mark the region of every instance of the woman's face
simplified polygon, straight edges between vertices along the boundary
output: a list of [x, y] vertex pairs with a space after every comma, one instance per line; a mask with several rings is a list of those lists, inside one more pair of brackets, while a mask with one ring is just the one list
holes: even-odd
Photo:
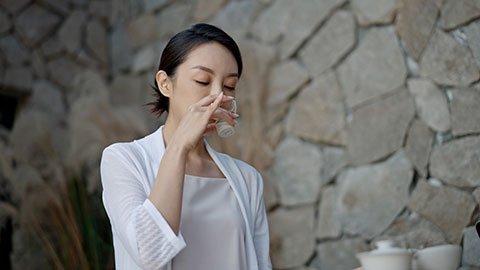
[[219, 94], [223, 91], [225, 95], [235, 96], [235, 89], [238, 79], [238, 69], [236, 60], [231, 52], [222, 45], [216, 42], [209, 42], [201, 45], [192, 50], [185, 61], [177, 67], [176, 75], [170, 95], [169, 117], [172, 116], [179, 121], [187, 110], [190, 105], [211, 94]]

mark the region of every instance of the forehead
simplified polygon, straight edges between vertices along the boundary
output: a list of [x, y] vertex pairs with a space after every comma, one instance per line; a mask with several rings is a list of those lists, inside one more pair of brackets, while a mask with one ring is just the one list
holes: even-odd
[[[238, 69], [236, 60], [231, 52], [227, 48], [220, 44], [216, 42], [211, 42], [200, 45], [192, 50], [189, 54], [184, 64], [186, 68], [190, 69], [195, 66], [199, 65], [206, 66], [212, 70], [224, 73], [236, 73]], [[200, 69], [195, 69], [191, 71], [197, 71]]]

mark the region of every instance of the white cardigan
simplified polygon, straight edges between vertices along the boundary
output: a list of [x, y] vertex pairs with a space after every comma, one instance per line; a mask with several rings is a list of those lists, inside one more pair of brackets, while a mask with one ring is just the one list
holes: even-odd
[[[140, 139], [129, 142], [119, 142], [110, 145], [103, 150], [100, 167], [102, 185], [103, 187], [102, 200], [111, 224], [113, 237], [116, 269], [150, 269], [171, 270], [171, 260], [188, 244], [184, 241], [181, 231], [176, 235], [162, 215], [148, 198], [159, 168], [160, 162], [165, 150], [162, 131], [163, 125], [154, 132]], [[204, 138], [207, 151], [220, 169], [227, 179], [239, 203], [244, 220], [248, 224], [246, 232], [246, 250], [248, 270], [259, 270], [272, 269], [269, 253], [269, 229], [263, 197], [263, 181], [259, 172], [253, 167], [244, 162], [222, 153], [216, 152]]]

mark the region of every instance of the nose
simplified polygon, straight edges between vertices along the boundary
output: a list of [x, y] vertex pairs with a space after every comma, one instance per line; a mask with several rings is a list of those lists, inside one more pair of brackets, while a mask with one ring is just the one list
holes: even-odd
[[217, 95], [221, 93], [222, 91], [223, 93], [223, 88], [220, 86], [213, 86], [213, 85], [212, 83], [212, 87], [210, 91], [210, 94], [214, 94]]

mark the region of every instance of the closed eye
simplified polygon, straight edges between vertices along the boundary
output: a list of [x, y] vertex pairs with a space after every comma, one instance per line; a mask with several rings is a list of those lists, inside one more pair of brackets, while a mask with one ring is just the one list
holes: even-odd
[[[205, 86], [209, 84], [209, 82], [197, 81], [196, 82], [202, 85], [206, 85]], [[232, 91], [236, 89], [235, 88], [226, 86], [223, 86], [226, 88]]]

